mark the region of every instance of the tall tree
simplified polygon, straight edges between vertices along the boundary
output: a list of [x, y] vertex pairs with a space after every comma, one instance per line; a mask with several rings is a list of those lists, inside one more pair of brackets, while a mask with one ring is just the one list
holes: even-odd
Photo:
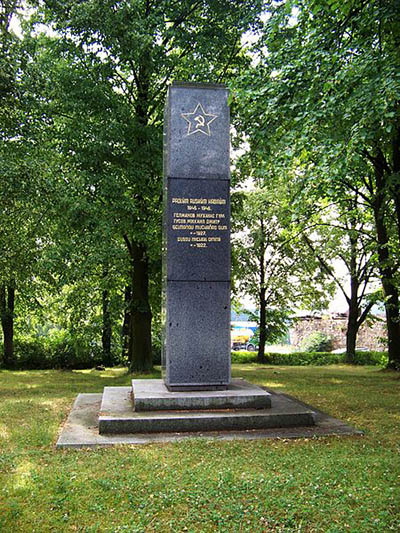
[[241, 51], [241, 36], [257, 22], [262, 2], [213, 0], [208, 2], [196, 0], [155, 2], [135, 0], [117, 4], [113, 1], [87, 0], [78, 3], [71, 1], [45, 0], [31, 3], [39, 9], [35, 17], [56, 32], [56, 36], [33, 40], [41, 46], [41, 68], [50, 73], [50, 81], [39, 89], [37, 97], [43, 99], [48, 117], [57, 118], [58, 127], [54, 133], [59, 137], [60, 148], [75, 166], [85, 187], [104, 202], [109, 219], [125, 244], [129, 262], [129, 280], [125, 283], [131, 287], [130, 310], [130, 357], [132, 370], [148, 370], [152, 367], [151, 338], [152, 312], [149, 301], [149, 278], [153, 268], [159, 269], [160, 259], [161, 194], [161, 130], [166, 89], [172, 79], [179, 79], [219, 82], [226, 80], [235, 73], [239, 65], [247, 61]]
[[265, 346], [269, 330], [268, 320], [271, 320], [271, 329], [276, 329], [276, 325], [283, 322], [298, 309], [303, 306], [316, 308], [322, 305], [332, 290], [332, 285], [326, 281], [326, 274], [320, 267], [314, 253], [310, 253], [302, 240], [303, 229], [298, 225], [291, 222], [292, 213], [285, 184], [274, 178], [274, 187], [271, 191], [271, 182], [262, 188], [255, 189], [250, 192], [234, 194], [232, 203], [234, 227], [237, 233], [233, 236], [234, 254], [233, 270], [235, 283], [241, 291], [252, 297], [259, 312], [259, 339], [258, 362], [265, 362]]
[[242, 114], [248, 137], [254, 137], [256, 148], [266, 158], [273, 158], [275, 166], [283, 169], [297, 167], [297, 172], [292, 179], [302, 185], [292, 207], [302, 209], [303, 202], [324, 198], [341, 200], [355, 190], [373, 215], [380, 275], [384, 294], [388, 331], [389, 367], [400, 365], [400, 331], [398, 281], [396, 275], [400, 244], [395, 232], [397, 172], [399, 142], [398, 135], [400, 91], [399, 70], [399, 16], [398, 2], [391, 0], [387, 2], [348, 0], [342, 2], [311, 0], [301, 2], [289, 1], [269, 2], [269, 15], [261, 38], [254, 46], [257, 59], [242, 81], [238, 94], [243, 110]]
[[[375, 252], [376, 244], [373, 233], [373, 224], [371, 220], [371, 214], [361, 204], [357, 192], [343, 197], [341, 202], [335, 202], [330, 210], [322, 216], [314, 217], [309, 229], [303, 233], [303, 238], [306, 244], [315, 255], [326, 274], [335, 282], [337, 289], [341, 292], [347, 303], [348, 307], [346, 338], [346, 354], [347, 362], [352, 363], [355, 359], [356, 344], [358, 331], [367, 318], [379, 295], [376, 289], [377, 275]], [[346, 272], [346, 277], [340, 274], [337, 270]]]
[[43, 178], [45, 171], [40, 163], [43, 154], [37, 128], [41, 120], [30, 108], [28, 91], [21, 74], [26, 64], [27, 57], [19, 39], [13, 34], [10, 23], [20, 7], [20, 1], [5, 1], [0, 4], [0, 174], [0, 229], [0, 311], [4, 342], [4, 364], [11, 365], [13, 358], [14, 320], [19, 292], [27, 299], [32, 298], [33, 288], [32, 278], [37, 269], [41, 250], [46, 246], [48, 233], [47, 224], [48, 209], [46, 191], [43, 185]]

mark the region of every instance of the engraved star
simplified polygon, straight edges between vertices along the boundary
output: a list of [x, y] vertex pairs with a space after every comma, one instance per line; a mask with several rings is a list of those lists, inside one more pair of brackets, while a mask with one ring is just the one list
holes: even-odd
[[208, 136], [211, 136], [210, 125], [218, 116], [210, 113], [206, 113], [202, 105], [198, 103], [195, 109], [192, 113], [182, 113], [181, 115], [188, 123], [187, 136], [191, 135], [195, 133], [200, 132]]

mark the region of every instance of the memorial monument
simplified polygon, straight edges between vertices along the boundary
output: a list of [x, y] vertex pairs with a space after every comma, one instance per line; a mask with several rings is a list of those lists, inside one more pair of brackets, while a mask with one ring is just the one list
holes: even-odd
[[313, 424], [312, 413], [301, 410], [278, 413], [271, 409], [271, 395], [264, 390], [242, 379], [231, 380], [230, 358], [230, 179], [228, 90], [225, 86], [209, 84], [175, 83], [169, 88], [165, 111], [164, 129], [163, 254], [163, 380], [132, 380], [133, 411], [129, 393], [125, 391], [125, 400], [121, 398], [122, 388], [105, 388], [99, 420], [99, 433], [175, 432], [257, 429], [269, 427]]
[[164, 331], [163, 354], [163, 373], [166, 386], [170, 391], [226, 389], [230, 382], [230, 181], [228, 89], [220, 85], [175, 83], [170, 87], [166, 106], [164, 129], [164, 210], [163, 233], [163, 311]]
[[[223, 85], [175, 83], [170, 87], [165, 111], [164, 152], [163, 282], [163, 379], [133, 379], [131, 387], [104, 387], [98, 417], [98, 436], [90, 436], [90, 428], [82, 429], [82, 414], [92, 401], [87, 394], [78, 395], [71, 418], [77, 421], [77, 436], [67, 428], [59, 446], [64, 446], [76, 439], [97, 440], [104, 443], [131, 442], [146, 442], [148, 433], [159, 433], [161, 439], [177, 438], [180, 433], [227, 431], [239, 436], [245, 431], [315, 425], [314, 411], [282, 395], [274, 395], [257, 386], [242, 379], [231, 379], [230, 364], [230, 272], [229, 127], [228, 90]], [[132, 434], [123, 437], [117, 434]]]

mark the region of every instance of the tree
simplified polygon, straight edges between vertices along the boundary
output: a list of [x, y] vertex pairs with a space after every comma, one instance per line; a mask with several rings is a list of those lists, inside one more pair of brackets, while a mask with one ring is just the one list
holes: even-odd
[[33, 276], [37, 271], [41, 252], [46, 245], [48, 232], [48, 200], [43, 182], [45, 171], [40, 163], [43, 154], [38, 133], [38, 124], [42, 120], [30, 109], [29, 92], [21, 75], [27, 60], [26, 54], [19, 40], [10, 30], [10, 21], [16, 14], [20, 6], [20, 1], [4, 1], [0, 7], [0, 118], [0, 201], [2, 208], [0, 212], [0, 311], [4, 342], [4, 365], [11, 365], [13, 360], [14, 320], [18, 290], [26, 300], [33, 298]]
[[258, 151], [274, 161], [275, 168], [298, 168], [292, 180], [301, 186], [292, 208], [302, 210], [302, 204], [314, 200], [317, 205], [322, 198], [344, 200], [351, 191], [357, 192], [363, 204], [373, 215], [376, 243], [375, 249], [384, 295], [388, 332], [389, 367], [400, 364], [400, 332], [397, 266], [400, 247], [399, 237], [395, 233], [397, 171], [399, 143], [398, 135], [400, 83], [397, 75], [399, 68], [399, 12], [397, 2], [366, 2], [351, 0], [341, 2], [310, 0], [305, 2], [269, 2], [269, 15], [261, 37], [254, 47], [258, 62], [243, 75], [237, 95], [243, 109], [242, 120], [247, 126], [246, 131]]
[[[348, 310], [346, 337], [346, 358], [349, 363], [354, 362], [355, 356], [357, 336], [359, 329], [366, 319], [378, 296], [376, 289], [371, 286], [371, 282], [376, 280], [376, 260], [374, 252], [376, 245], [374, 241], [370, 214], [360, 204], [358, 194], [349, 194], [347, 200], [344, 196], [341, 202], [335, 202], [332, 210], [311, 224], [312, 234], [305, 232], [303, 238], [306, 244], [315, 255], [324, 271], [335, 283], [347, 302]], [[348, 288], [346, 281], [337, 271], [337, 264], [344, 266], [350, 283]]]
[[151, 329], [152, 311], [149, 300], [149, 278], [160, 265], [161, 192], [161, 142], [162, 110], [168, 83], [174, 78], [220, 82], [235, 74], [237, 66], [247, 61], [241, 52], [241, 35], [256, 23], [262, 1], [214, 1], [154, 2], [135, 0], [118, 4], [110, 1], [88, 0], [81, 2], [47, 0], [31, 3], [38, 8], [33, 21], [41, 21], [56, 32], [56, 37], [33, 38], [41, 47], [40, 71], [49, 72], [49, 79], [38, 89], [37, 98], [43, 100], [46, 114], [57, 122], [56, 134], [59, 140], [59, 148], [78, 171], [85, 188], [90, 190], [107, 208], [108, 218], [125, 244], [129, 262], [129, 278], [125, 285], [130, 287], [129, 327], [131, 369], [136, 370], [151, 369]]
[[234, 256], [233, 269], [235, 282], [240, 290], [253, 298], [259, 311], [259, 339], [258, 362], [265, 362], [265, 345], [269, 332], [269, 321], [272, 330], [282, 330], [283, 323], [288, 321], [290, 314], [302, 305], [313, 307], [320, 305], [332, 288], [332, 284], [322, 282], [325, 276], [314, 256], [301, 241], [302, 229], [290, 222], [291, 217], [290, 204], [284, 192], [285, 186], [275, 178], [273, 191], [269, 185], [246, 193], [236, 193], [232, 200], [234, 227], [237, 233], [233, 236]]

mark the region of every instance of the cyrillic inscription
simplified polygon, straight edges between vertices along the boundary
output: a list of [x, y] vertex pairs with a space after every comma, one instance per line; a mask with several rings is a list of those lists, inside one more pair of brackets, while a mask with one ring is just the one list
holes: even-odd
[[178, 243], [189, 245], [190, 247], [205, 248], [212, 244], [216, 244], [221, 242], [221, 232], [228, 231], [226, 206], [227, 202], [225, 198], [196, 198], [174, 197], [171, 199], [172, 207], [172, 225], [173, 235]]

